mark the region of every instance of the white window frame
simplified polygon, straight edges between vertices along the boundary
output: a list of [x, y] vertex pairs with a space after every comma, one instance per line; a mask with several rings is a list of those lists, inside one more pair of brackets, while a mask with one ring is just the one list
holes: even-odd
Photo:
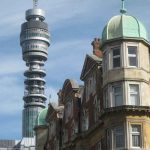
[[[131, 47], [131, 46], [128, 45], [127, 47], [128, 49], [128, 66], [131, 67], [138, 67], [138, 62], [137, 55], [137, 51], [138, 47], [136, 46], [132, 46], [132, 47], [136, 47], [136, 53], [134, 54], [129, 54], [129, 47]], [[136, 58], [136, 65], [134, 66], [130, 65], [130, 60], [129, 59], [132, 58]]]
[[[142, 125], [140, 124], [132, 124], [134, 123], [130, 124], [130, 147], [134, 149], [141, 149], [142, 147]], [[132, 145], [133, 141], [132, 136], [134, 135], [139, 135], [140, 137], [140, 146], [134, 146]], [[140, 131], [138, 132], [133, 132], [132, 129], [133, 126], [140, 126]]]
[[[134, 68], [138, 68], [140, 63], [139, 54], [139, 44], [138, 43], [130, 42], [129, 43], [125, 43], [126, 55], [125, 59], [126, 57], [126, 66], [129, 67]], [[135, 54], [129, 54], [128, 48], [129, 46], [133, 46], [137, 47], [136, 54], [136, 56], [135, 55]], [[129, 59], [129, 57], [136, 57], [136, 61], [136, 66], [130, 66], [129, 62], [130, 64]]]
[[[111, 47], [110, 52], [111, 50], [111, 56], [110, 63], [109, 63], [111, 67], [109, 68], [114, 69], [121, 68], [122, 67], [122, 63], [121, 59], [122, 57], [121, 56], [122, 54], [121, 49], [121, 45], [117, 45], [119, 46]], [[118, 59], [116, 58], [120, 58], [120, 65], [116, 67], [114, 67], [114, 59]], [[120, 51], [120, 55], [117, 55], [113, 56], [113, 52], [117, 49], [121, 50]]]
[[[133, 82], [129, 82], [128, 85], [128, 104], [131, 105], [136, 106], [140, 106], [141, 105], [141, 101], [140, 94], [141, 96], [140, 92], [141, 94], [140, 89], [140, 83]], [[134, 104], [136, 105], [131, 104], [131, 99], [130, 101], [131, 94], [137, 94], [137, 104]], [[138, 87], [138, 92], [137, 93], [135, 92], [131, 92], [130, 89], [130, 85], [137, 85]]]
[[[124, 86], [123, 82], [115, 82], [117, 83], [110, 84], [105, 87], [103, 92], [104, 102], [103, 104], [104, 108], [108, 108], [113, 107], [121, 106], [125, 104], [124, 87], [122, 86]], [[115, 98], [115, 96], [119, 95], [120, 94], [121, 98], [120, 104], [118, 105], [116, 105]], [[114, 93], [115, 86], [116, 87], [120, 87], [121, 89], [120, 88], [120, 93], [116, 93]]]

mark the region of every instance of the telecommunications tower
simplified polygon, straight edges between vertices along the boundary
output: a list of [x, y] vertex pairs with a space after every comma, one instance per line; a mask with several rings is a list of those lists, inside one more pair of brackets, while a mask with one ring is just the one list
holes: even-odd
[[34, 133], [33, 129], [35, 125], [36, 119], [40, 111], [44, 108], [45, 108], [46, 97], [44, 92], [45, 86], [44, 88], [45, 82], [44, 78], [46, 75], [46, 73], [43, 67], [44, 67], [44, 63], [47, 59], [48, 55], [48, 48], [50, 44], [50, 36], [48, 31], [48, 27], [47, 23], [44, 22], [45, 18], [45, 12], [41, 9], [37, 8], [38, 2], [38, 0], [33, 0], [33, 9], [30, 9], [26, 11], [26, 22], [22, 24], [21, 29], [20, 40], [20, 44], [22, 48], [22, 51], [23, 59], [26, 63], [26, 66], [29, 68], [23, 73], [26, 78], [24, 82], [25, 86], [24, 97], [23, 96], [24, 104], [23, 115], [23, 119], [22, 126], [23, 124], [22, 135], [24, 137], [34, 137]]

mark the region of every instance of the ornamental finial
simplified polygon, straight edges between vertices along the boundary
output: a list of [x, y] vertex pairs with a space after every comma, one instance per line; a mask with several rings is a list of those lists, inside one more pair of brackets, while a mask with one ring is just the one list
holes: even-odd
[[122, 0], [122, 7], [120, 11], [120, 13], [125, 14], [127, 12], [124, 6], [125, 4], [125, 0]]
[[38, 4], [38, 0], [33, 0], [33, 8], [37, 8]]

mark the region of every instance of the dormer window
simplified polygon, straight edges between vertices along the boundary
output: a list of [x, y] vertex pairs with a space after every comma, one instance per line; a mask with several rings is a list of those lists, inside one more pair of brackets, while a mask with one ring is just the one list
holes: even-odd
[[131, 67], [137, 67], [138, 66], [137, 57], [137, 46], [128, 46], [128, 65]]
[[121, 67], [121, 63], [120, 54], [120, 47], [116, 47], [118, 48], [114, 48], [113, 47], [112, 52], [113, 66], [111, 67], [116, 68]]

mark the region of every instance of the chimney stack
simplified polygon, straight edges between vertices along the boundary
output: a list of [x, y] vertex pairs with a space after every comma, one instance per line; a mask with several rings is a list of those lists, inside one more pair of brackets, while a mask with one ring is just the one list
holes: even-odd
[[93, 47], [93, 54], [97, 56], [98, 57], [102, 58], [103, 56], [103, 54], [101, 50], [100, 49], [100, 45], [101, 47], [100, 43], [101, 45], [100, 40], [99, 38], [95, 38], [93, 42], [91, 44]]

